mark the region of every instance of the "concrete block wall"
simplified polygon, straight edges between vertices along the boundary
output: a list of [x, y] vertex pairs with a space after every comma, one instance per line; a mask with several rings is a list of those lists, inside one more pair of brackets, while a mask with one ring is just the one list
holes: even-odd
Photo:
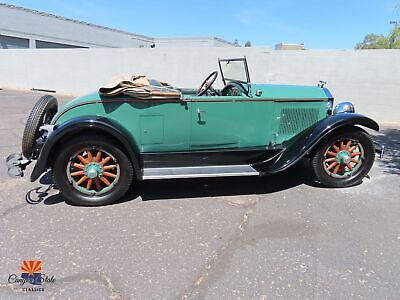
[[[183, 48], [141, 49], [137, 48], [107, 49], [30, 49], [0, 50], [0, 87], [19, 89], [42, 88], [55, 90], [59, 93], [77, 95], [95, 90], [102, 84], [107, 82], [114, 76], [121, 74], [145, 74], [160, 80], [165, 80], [176, 86], [196, 88], [211, 71], [218, 70], [217, 58], [247, 56], [252, 82], [264, 82], [274, 84], [293, 84], [316, 85], [319, 80], [328, 81], [327, 86], [338, 101], [352, 101], [356, 106], [356, 110], [387, 124], [400, 124], [400, 50], [368, 50], [272, 51], [267, 48], [217, 48], [199, 47], [197, 48]], [[221, 87], [222, 81], [217, 79], [216, 87]]]

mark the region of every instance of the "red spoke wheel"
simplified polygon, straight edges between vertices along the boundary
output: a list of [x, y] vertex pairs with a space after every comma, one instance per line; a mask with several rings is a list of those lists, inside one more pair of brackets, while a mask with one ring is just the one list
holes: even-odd
[[102, 148], [94, 146], [87, 149], [81, 149], [71, 156], [71, 157], [66, 170], [68, 179], [77, 190], [89, 195], [101, 195], [114, 187], [118, 182], [120, 175], [120, 167], [118, 162], [114, 156]]
[[340, 138], [327, 148], [324, 155], [324, 169], [328, 175], [337, 178], [345, 178], [350, 176], [356, 172], [361, 167], [365, 157], [364, 149], [362, 145], [358, 140], [354, 139], [344, 138]]
[[131, 184], [133, 176], [133, 170], [131, 162], [124, 152], [114, 140], [96, 135], [84, 136], [74, 138], [61, 147], [63, 149], [57, 156], [53, 168], [54, 179], [64, 197], [74, 203], [81, 205], [105, 205], [119, 200], [127, 191]]
[[372, 167], [375, 155], [375, 151], [373, 143], [369, 135], [361, 129], [351, 128], [346, 131], [343, 131], [325, 140], [312, 158], [312, 167], [317, 179], [324, 185], [328, 187], [346, 187], [359, 184], [368, 173]]

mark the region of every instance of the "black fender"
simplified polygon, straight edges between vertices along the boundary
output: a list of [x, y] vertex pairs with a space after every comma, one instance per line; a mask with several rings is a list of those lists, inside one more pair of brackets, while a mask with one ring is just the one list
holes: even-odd
[[290, 140], [286, 142], [283, 149], [274, 159], [254, 164], [252, 166], [263, 174], [271, 174], [283, 171], [297, 163], [302, 158], [313, 150], [321, 140], [338, 130], [346, 127], [359, 125], [379, 132], [379, 125], [373, 120], [360, 114], [352, 113], [341, 113], [330, 116], [318, 122]]
[[127, 131], [119, 124], [107, 118], [96, 116], [87, 116], [85, 117], [78, 117], [67, 121], [56, 127], [43, 146], [41, 150], [35, 166], [31, 174], [30, 179], [32, 182], [38, 179], [44, 171], [45, 172], [50, 166], [50, 162], [53, 158], [55, 148], [62, 138], [72, 134], [76, 134], [84, 130], [91, 130], [95, 132], [100, 132], [105, 133], [112, 137], [122, 144], [125, 148], [134, 167], [136, 178], [141, 179], [141, 169], [139, 163], [139, 150], [135, 141], [133, 141]]

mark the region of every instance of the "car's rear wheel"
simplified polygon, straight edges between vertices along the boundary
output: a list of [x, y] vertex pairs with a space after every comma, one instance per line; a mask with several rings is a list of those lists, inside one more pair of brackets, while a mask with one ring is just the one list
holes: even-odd
[[66, 199], [76, 204], [89, 206], [104, 205], [112, 203], [123, 197], [128, 190], [132, 182], [133, 174], [132, 164], [127, 156], [114, 140], [94, 135], [86, 135], [72, 139], [62, 146], [62, 150], [57, 155], [53, 168], [53, 174], [55, 182], [63, 195]]
[[375, 151], [373, 143], [369, 135], [360, 129], [353, 128], [333, 136], [325, 141], [319, 151], [315, 153], [311, 161], [313, 170], [318, 180], [325, 186], [338, 188], [352, 186], [360, 183], [370, 170], [373, 164], [375, 155]]
[[40, 134], [39, 130], [42, 125], [49, 124], [56, 113], [57, 113], [58, 105], [56, 98], [50, 95], [45, 95], [38, 100], [32, 110], [27, 120], [24, 131], [22, 141], [22, 152], [25, 157], [29, 159], [37, 157], [38, 151], [38, 147], [37, 140]]

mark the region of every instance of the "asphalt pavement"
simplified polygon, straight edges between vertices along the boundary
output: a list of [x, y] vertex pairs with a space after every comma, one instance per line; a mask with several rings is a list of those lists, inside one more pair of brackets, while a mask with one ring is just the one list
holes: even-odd
[[[119, 203], [101, 207], [79, 207], [66, 202], [50, 184], [50, 176], [44, 176], [40, 182], [29, 183], [30, 165], [25, 178], [8, 178], [4, 158], [10, 153], [20, 151], [22, 133], [26, 118], [41, 93], [0, 90], [0, 155], [3, 160], [0, 168], [0, 299], [38, 298], [43, 299], [350, 299], [399, 299], [400, 292], [400, 129], [386, 127], [374, 139], [386, 144], [386, 155], [383, 160], [377, 159], [369, 177], [357, 186], [344, 189], [328, 189], [319, 187], [309, 176], [305, 165], [300, 165], [281, 175], [261, 178], [230, 178], [152, 181], [136, 183], [127, 197]], [[39, 289], [29, 283], [9, 282], [10, 275], [21, 276], [21, 264], [26, 260], [42, 260], [42, 272], [50, 279]], [[68, 97], [56, 96], [62, 104], [68, 101]]]

